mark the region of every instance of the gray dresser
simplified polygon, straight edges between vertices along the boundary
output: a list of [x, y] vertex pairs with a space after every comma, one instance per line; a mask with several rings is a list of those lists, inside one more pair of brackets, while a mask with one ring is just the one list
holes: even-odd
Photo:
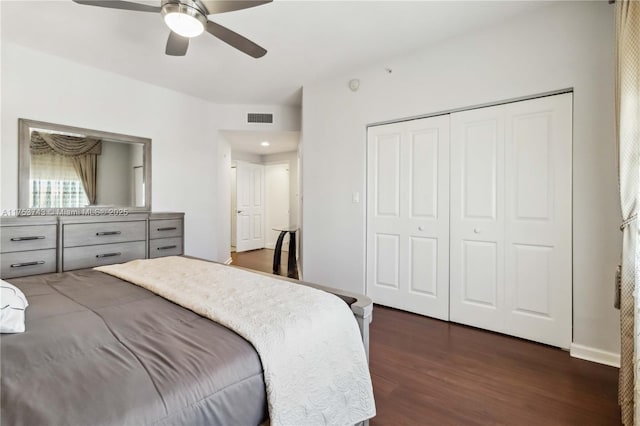
[[184, 242], [184, 213], [152, 213], [149, 217], [149, 224], [148, 233], [149, 237], [148, 258], [154, 258], [166, 256], [182, 255]]
[[58, 271], [66, 271], [87, 268], [109, 264], [126, 262], [132, 260], [146, 258], [146, 236], [147, 214], [131, 214], [126, 216], [109, 216], [105, 217], [95, 216], [63, 216], [59, 218], [60, 235], [59, 242], [61, 253], [58, 265]]
[[57, 217], [2, 217], [0, 222], [1, 226], [0, 238], [1, 278], [10, 278], [52, 272], [56, 272], [57, 246]]
[[3, 217], [1, 221], [1, 259], [2, 265], [1, 278], [8, 278], [54, 272], [60, 272], [126, 262], [132, 260], [184, 254], [184, 213], [135, 213], [124, 216], [80, 216], [36, 217]]

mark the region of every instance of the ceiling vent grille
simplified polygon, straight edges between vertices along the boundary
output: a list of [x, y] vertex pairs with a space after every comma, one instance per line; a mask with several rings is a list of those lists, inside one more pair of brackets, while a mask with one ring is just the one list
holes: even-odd
[[247, 122], [249, 123], [272, 124], [273, 124], [273, 114], [269, 113], [248, 113], [247, 116]]

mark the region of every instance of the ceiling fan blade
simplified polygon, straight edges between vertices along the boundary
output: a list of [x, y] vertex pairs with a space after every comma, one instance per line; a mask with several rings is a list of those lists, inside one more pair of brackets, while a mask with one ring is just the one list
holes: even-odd
[[211, 21], [208, 21], [206, 27], [206, 31], [233, 47], [254, 58], [259, 58], [263, 56], [267, 53], [267, 50], [258, 45], [246, 38], [236, 33], [229, 29]]
[[200, 0], [201, 3], [204, 4], [207, 9], [209, 14], [216, 14], [239, 10], [258, 6], [272, 2], [274, 0]]
[[189, 44], [189, 38], [181, 36], [171, 31], [167, 41], [165, 53], [171, 56], [183, 56], [186, 54]]
[[82, 5], [97, 6], [106, 8], [126, 10], [146, 12], [160, 12], [162, 8], [155, 6], [145, 5], [143, 4], [125, 1], [115, 0], [73, 0], [74, 2]]

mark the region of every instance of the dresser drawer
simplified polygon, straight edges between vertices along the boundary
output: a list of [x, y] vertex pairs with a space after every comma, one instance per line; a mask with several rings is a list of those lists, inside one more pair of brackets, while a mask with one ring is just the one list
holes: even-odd
[[64, 248], [63, 253], [63, 271], [87, 268], [98, 266], [125, 262], [136, 259], [145, 259], [145, 241], [138, 242], [131, 242], [89, 246]]
[[93, 223], [67, 224], [63, 225], [63, 247], [69, 247], [86, 246], [90, 245], [137, 241], [144, 241], [146, 237], [145, 221], [129, 221], [127, 222], [111, 222]]
[[51, 249], [56, 247], [56, 225], [28, 225], [26, 226], [6, 226], [2, 227], [0, 239], [1, 239], [0, 249], [1, 253], [31, 250]]
[[56, 272], [56, 248], [52, 249], [25, 251], [19, 252], [3, 253], [1, 257], [1, 278], [12, 278], [24, 276], [48, 273]]
[[162, 238], [179, 237], [183, 235], [183, 220], [179, 219], [164, 219], [160, 220], [149, 220], [149, 238], [151, 239]]
[[154, 258], [168, 256], [175, 256], [183, 254], [182, 237], [178, 237], [174, 238], [164, 238], [151, 240], [149, 244], [149, 258]]

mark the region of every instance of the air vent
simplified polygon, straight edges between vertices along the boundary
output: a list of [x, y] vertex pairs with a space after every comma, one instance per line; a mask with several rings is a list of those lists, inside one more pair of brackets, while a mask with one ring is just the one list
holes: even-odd
[[273, 114], [269, 113], [248, 113], [247, 115], [247, 119], [248, 123], [274, 124], [273, 123]]

